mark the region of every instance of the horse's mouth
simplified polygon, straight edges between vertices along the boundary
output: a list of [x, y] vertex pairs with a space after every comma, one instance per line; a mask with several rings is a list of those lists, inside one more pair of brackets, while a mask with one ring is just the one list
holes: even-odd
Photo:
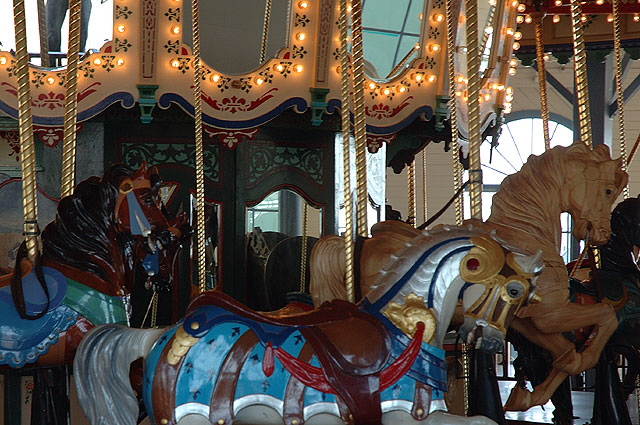
[[584, 222], [580, 223], [575, 223], [574, 228], [574, 237], [579, 240], [584, 240], [588, 239], [589, 244], [596, 245], [601, 245], [605, 243], [609, 240], [611, 232], [609, 229], [598, 226], [597, 228], [598, 230], [593, 231], [594, 225], [590, 222]]

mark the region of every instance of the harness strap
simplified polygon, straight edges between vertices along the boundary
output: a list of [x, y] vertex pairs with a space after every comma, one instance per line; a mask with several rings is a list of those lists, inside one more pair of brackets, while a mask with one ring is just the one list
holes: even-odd
[[46, 299], [45, 307], [38, 313], [34, 315], [30, 315], [27, 313], [22, 280], [22, 268], [21, 266], [22, 260], [26, 258], [27, 254], [26, 242], [23, 242], [17, 251], [16, 266], [14, 270], [11, 282], [11, 292], [14, 304], [17, 311], [21, 318], [28, 320], [36, 320], [42, 317], [48, 312], [50, 303], [50, 296], [44, 277], [41, 264], [38, 260], [34, 266], [34, 270], [37, 280], [45, 295]]

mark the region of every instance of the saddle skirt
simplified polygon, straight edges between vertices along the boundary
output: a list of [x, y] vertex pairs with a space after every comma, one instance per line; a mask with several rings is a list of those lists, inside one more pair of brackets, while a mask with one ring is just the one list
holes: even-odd
[[[49, 302], [48, 311], [40, 318], [33, 320], [23, 319], [19, 314], [14, 304], [10, 286], [0, 288], [0, 310], [3, 314], [0, 318], [0, 365], [8, 365], [15, 368], [22, 367], [26, 364], [35, 362], [39, 356], [47, 352], [50, 346], [57, 342], [61, 333], [69, 329], [76, 321], [79, 315], [76, 311], [66, 306], [63, 302], [67, 294], [67, 281], [63, 274], [53, 268], [43, 267], [43, 273], [49, 296]], [[22, 280], [26, 314], [33, 317], [47, 307], [47, 297], [37, 279], [35, 273], [32, 269]]]

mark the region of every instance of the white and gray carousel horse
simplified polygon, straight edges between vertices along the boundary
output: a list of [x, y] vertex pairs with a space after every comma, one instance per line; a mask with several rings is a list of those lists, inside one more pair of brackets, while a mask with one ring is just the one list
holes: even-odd
[[193, 423], [234, 424], [465, 424], [495, 424], [485, 417], [456, 417], [443, 412], [442, 392], [447, 390], [443, 342], [459, 298], [463, 299], [465, 321], [460, 331], [466, 340], [483, 349], [494, 351], [502, 347], [505, 332], [517, 309], [534, 299], [535, 280], [542, 267], [537, 257], [527, 256], [497, 242], [491, 235], [466, 227], [447, 227], [420, 234], [393, 258], [367, 296], [357, 305], [338, 300], [326, 303], [318, 309], [290, 316], [262, 314], [250, 310], [218, 292], [208, 292], [195, 299], [182, 322], [165, 329], [133, 329], [116, 325], [97, 326], [83, 341], [76, 355], [74, 371], [79, 398], [85, 413], [94, 425], [135, 425], [138, 414], [138, 403], [129, 381], [130, 363], [145, 357], [141, 394], [152, 423], [166, 425]]

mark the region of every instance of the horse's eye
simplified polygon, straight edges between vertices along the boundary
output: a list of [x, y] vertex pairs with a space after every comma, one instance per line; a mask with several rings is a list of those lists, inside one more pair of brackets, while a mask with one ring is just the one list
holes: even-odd
[[506, 289], [508, 295], [512, 298], [517, 298], [523, 295], [524, 291], [524, 287], [523, 286], [520, 282], [516, 281], [512, 281], [507, 284]]
[[607, 196], [611, 196], [613, 194], [613, 190], [611, 189], [606, 189], [605, 193], [606, 193]]

